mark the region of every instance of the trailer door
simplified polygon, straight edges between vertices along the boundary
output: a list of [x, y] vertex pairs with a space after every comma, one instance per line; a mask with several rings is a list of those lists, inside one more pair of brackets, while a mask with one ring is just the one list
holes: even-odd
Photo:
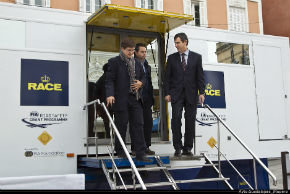
[[277, 46], [272, 43], [265, 42], [261, 42], [253, 41], [254, 64], [255, 68], [256, 87], [257, 109], [258, 118], [259, 134], [260, 140], [265, 140], [284, 139], [287, 135], [286, 112], [285, 90], [284, 85], [284, 81], [282, 66], [282, 56], [281, 47]]

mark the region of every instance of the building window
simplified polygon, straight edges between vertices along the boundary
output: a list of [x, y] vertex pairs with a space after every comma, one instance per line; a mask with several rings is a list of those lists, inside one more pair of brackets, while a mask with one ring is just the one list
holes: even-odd
[[245, 0], [230, 0], [228, 1], [229, 5], [228, 7], [229, 17], [228, 15], [229, 30], [233, 31], [248, 32], [248, 25], [247, 10], [246, 6], [247, 4]]
[[49, 7], [50, 5], [50, 0], [17, 0], [16, 3], [20, 4], [33, 6], [44, 7]]
[[44, 7], [45, 3], [45, 1], [43, 0], [35, 0], [35, 5], [40, 7]]
[[207, 22], [206, 5], [206, 0], [184, 0], [184, 13], [190, 15], [192, 15], [194, 18], [195, 19], [191, 22], [187, 24], [197, 26], [207, 27]]
[[141, 0], [141, 8], [145, 8], [145, 0]]
[[198, 1], [191, 1], [191, 8], [192, 12], [191, 10], [193, 17], [194, 15], [194, 25], [196, 26], [200, 26], [200, 19], [201, 15], [200, 10], [200, 2]]
[[153, 0], [148, 0], [148, 9], [154, 9], [155, 5], [154, 7], [154, 4]]
[[82, 0], [80, 0], [81, 4], [82, 5], [84, 5], [82, 6], [84, 7], [80, 6], [80, 10], [88, 13], [93, 13], [97, 11], [104, 5], [107, 3], [111, 3], [109, 1], [105, 0], [84, 0], [82, 4]]
[[95, 0], [95, 11], [99, 10], [102, 6], [102, 1], [100, 0]]
[[163, 0], [135, 0], [135, 7], [146, 9], [161, 10], [163, 10]]
[[87, 12], [91, 12], [91, 0], [86, 0], [85, 11]]
[[229, 10], [229, 30], [236, 31], [247, 32], [247, 25], [246, 14], [246, 10], [244, 8], [232, 7], [230, 5]]
[[23, 4], [26, 5], [30, 5], [30, 0], [23, 0]]

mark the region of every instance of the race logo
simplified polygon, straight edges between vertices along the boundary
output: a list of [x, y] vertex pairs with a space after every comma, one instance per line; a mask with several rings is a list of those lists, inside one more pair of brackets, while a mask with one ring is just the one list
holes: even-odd
[[25, 59], [21, 59], [21, 103], [20, 101], [21, 106], [69, 106], [68, 85], [68, 62], [62, 61], [51, 61], [43, 60]]
[[208, 104], [211, 108], [226, 108], [225, 94], [224, 83], [224, 74], [223, 72], [213, 71], [204, 71], [204, 76], [206, 88], [205, 86], [205, 100], [204, 104]]
[[68, 121], [68, 116], [67, 114], [57, 113], [40, 113], [36, 111], [32, 111], [31, 113], [30, 111], [30, 116], [27, 118], [23, 118], [22, 121], [27, 127], [34, 128], [46, 128], [51, 125], [60, 124], [61, 124], [64, 122]]

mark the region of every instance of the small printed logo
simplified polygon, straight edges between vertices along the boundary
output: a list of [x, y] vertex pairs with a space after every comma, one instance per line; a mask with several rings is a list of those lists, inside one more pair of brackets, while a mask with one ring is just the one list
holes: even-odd
[[41, 76], [41, 81], [44, 82], [48, 83], [50, 81], [50, 77], [49, 77], [45, 75], [42, 77]]
[[209, 82], [206, 86], [207, 91], [208, 90], [211, 90], [212, 88], [212, 86]]
[[24, 157], [32, 157], [33, 156], [33, 152], [31, 151], [26, 151], [24, 155], [26, 156]]
[[48, 134], [45, 130], [38, 138], [39, 141], [44, 145], [46, 145], [50, 140], [51, 142], [52, 136], [51, 138], [50, 134]]
[[207, 141], [209, 142], [207, 142], [210, 147], [212, 148], [217, 144], [216, 140], [212, 137]]
[[37, 148], [28, 148], [23, 150], [26, 150], [24, 151], [24, 155], [25, 157], [36, 158], [52, 158], [61, 157], [65, 157], [65, 152], [57, 150], [56, 152], [55, 150], [45, 151], [40, 150]]
[[[201, 113], [197, 115], [196, 120], [200, 126], [209, 126], [209, 127], [214, 125], [217, 124], [217, 119], [214, 115], [206, 113], [207, 112], [201, 112]], [[218, 116], [224, 121], [226, 121], [226, 115], [221, 114], [219, 115]]]
[[36, 111], [32, 111], [29, 116], [30, 117], [21, 119], [22, 122], [26, 124], [27, 127], [34, 128], [46, 128], [51, 125], [60, 124], [68, 120], [68, 114], [56, 113], [40, 113]]

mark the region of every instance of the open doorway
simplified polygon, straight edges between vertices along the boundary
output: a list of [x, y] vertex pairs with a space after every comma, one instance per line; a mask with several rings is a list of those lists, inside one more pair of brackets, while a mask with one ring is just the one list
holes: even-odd
[[[87, 57], [88, 63], [87, 71], [88, 79], [88, 102], [92, 101], [98, 98], [99, 94], [98, 95], [99, 90], [96, 83], [99, 83], [101, 78], [104, 73], [103, 68], [109, 59], [119, 55], [120, 49], [120, 42], [125, 38], [133, 39], [135, 43], [142, 43], [146, 45], [147, 49], [147, 55], [146, 59], [151, 67], [151, 71], [152, 83], [154, 91], [154, 105], [152, 108], [153, 125], [152, 130], [152, 143], [158, 143], [161, 141], [168, 141], [168, 132], [167, 125], [164, 125], [162, 121], [166, 118], [165, 109], [162, 104], [162, 93], [161, 80], [163, 69], [160, 44], [161, 38], [159, 33], [134, 31], [130, 30], [121, 30], [92, 26], [87, 26], [87, 45], [88, 53]], [[98, 139], [98, 145], [106, 145], [110, 143], [110, 133], [106, 124], [106, 115], [102, 115], [101, 107], [95, 107], [91, 106], [88, 110], [88, 123], [89, 137], [95, 137], [95, 132]], [[126, 142], [130, 142], [129, 132], [127, 133]], [[90, 144], [94, 144], [93, 138]]]

